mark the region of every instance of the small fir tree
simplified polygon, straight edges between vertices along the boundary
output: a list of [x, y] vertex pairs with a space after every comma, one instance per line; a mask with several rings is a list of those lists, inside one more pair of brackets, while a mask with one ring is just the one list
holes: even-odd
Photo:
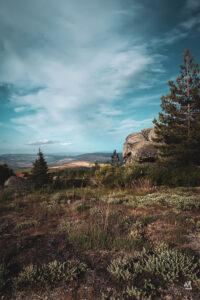
[[200, 150], [199, 152], [200, 144], [200, 70], [197, 63], [193, 63], [193, 57], [187, 48], [183, 56], [183, 65], [180, 66], [180, 75], [177, 77], [176, 82], [170, 80], [168, 83], [170, 87], [170, 93], [162, 97], [161, 107], [163, 112], [159, 114], [159, 120], [154, 119], [156, 138], [154, 138], [155, 145], [159, 151], [160, 162], [174, 166], [187, 166], [200, 163]]
[[37, 188], [39, 188], [43, 186], [48, 183], [49, 183], [50, 179], [48, 172], [48, 167], [46, 162], [43, 156], [43, 153], [42, 153], [39, 148], [38, 156], [38, 160], [37, 158], [33, 164], [33, 167], [31, 173], [31, 177], [35, 184]]
[[111, 163], [113, 166], [118, 167], [120, 162], [119, 156], [118, 155], [116, 151], [115, 149], [111, 157]]

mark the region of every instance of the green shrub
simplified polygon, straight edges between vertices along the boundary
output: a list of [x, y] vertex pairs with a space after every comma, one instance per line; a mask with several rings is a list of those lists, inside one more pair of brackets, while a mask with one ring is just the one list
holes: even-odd
[[135, 282], [137, 283], [137, 279], [139, 274], [150, 274], [152, 278], [156, 278], [159, 274], [165, 282], [173, 283], [178, 282], [184, 277], [186, 279], [192, 280], [194, 285], [199, 286], [200, 280], [200, 271], [199, 266], [194, 257], [187, 254], [177, 249], [170, 249], [166, 244], [161, 244], [156, 247], [153, 253], [148, 252], [144, 249], [141, 253], [136, 252], [133, 256], [115, 259], [111, 263], [107, 268], [110, 273], [115, 277], [120, 280]]
[[77, 178], [73, 179], [72, 178], [65, 180], [64, 185], [65, 188], [81, 188], [85, 187], [89, 185], [89, 179], [87, 178], [83, 179]]
[[105, 186], [112, 188], [116, 186], [120, 180], [121, 175], [119, 171], [120, 168], [117, 168], [109, 164], [103, 165], [100, 169], [95, 172], [95, 176], [98, 183]]
[[170, 283], [178, 282], [182, 277], [183, 276], [188, 279], [192, 279], [194, 283], [197, 283], [199, 274], [198, 267], [197, 263], [195, 263], [194, 258], [187, 255], [179, 250], [175, 249], [163, 249], [163, 250], [155, 254], [154, 254], [147, 259], [146, 258], [145, 263], [144, 270], [149, 272], [153, 274], [160, 274], [166, 282], [172, 282]]
[[82, 212], [90, 209], [90, 207], [84, 200], [83, 202], [79, 204], [76, 206], [76, 210], [79, 212]]
[[132, 280], [137, 277], [140, 272], [141, 274], [143, 270], [144, 260], [147, 255], [147, 253], [145, 249], [144, 249], [140, 252], [136, 252], [135, 251], [134, 256], [127, 256], [118, 258], [113, 260], [107, 269], [109, 273], [110, 273], [115, 277], [120, 280], [122, 280], [121, 279], [125, 281]]
[[132, 188], [137, 182], [139, 180], [143, 178], [147, 177], [147, 176], [149, 172], [149, 165], [147, 164], [142, 164], [131, 163], [127, 164], [121, 168], [123, 175], [123, 182], [126, 187]]
[[76, 220], [72, 222], [64, 220], [62, 220], [59, 225], [58, 228], [58, 232], [64, 232], [71, 233], [69, 232], [73, 230], [72, 229], [75, 231], [76, 231], [80, 228], [79, 227], [82, 223], [81, 221], [77, 220]]
[[199, 168], [194, 166], [190, 167], [181, 167], [177, 168], [167, 167], [161, 165], [155, 164], [148, 170], [148, 175], [153, 181], [156, 185], [165, 185], [175, 187], [179, 186], [188, 187], [192, 187], [199, 186], [200, 184], [200, 170]]
[[73, 260], [69, 260], [63, 263], [59, 262], [55, 260], [55, 261], [51, 262], [47, 264], [39, 265], [40, 266], [31, 264], [25, 267], [13, 281], [13, 286], [14, 284], [15, 289], [20, 289], [24, 287], [34, 287], [38, 286], [47, 288], [51, 288], [62, 283], [72, 281], [78, 278], [82, 272], [86, 272], [86, 265], [78, 261]]
[[7, 232], [7, 231], [9, 227], [9, 223], [5, 223], [5, 224], [0, 225], [0, 234]]
[[51, 185], [53, 190], [59, 190], [64, 188], [65, 186], [64, 181], [61, 180], [59, 176], [56, 176], [56, 179], [52, 181]]
[[35, 220], [28, 220], [21, 223], [18, 223], [15, 228], [16, 231], [26, 230], [27, 229], [33, 227], [37, 225], [37, 221]]
[[100, 169], [95, 172], [96, 179], [99, 184], [111, 188], [118, 187], [125, 188], [123, 187], [131, 188], [135, 187], [139, 182], [140, 181], [145, 179], [145, 178], [149, 180], [150, 166], [149, 164], [141, 164], [132, 163], [119, 167], [115, 167], [109, 164], [104, 165]]
[[135, 299], [138, 300], [151, 300], [154, 295], [158, 294], [158, 289], [151, 281], [151, 279], [145, 279], [143, 283], [143, 287], [139, 288], [135, 286], [127, 287], [127, 289], [126, 291], [128, 296], [132, 299], [133, 295]]
[[95, 207], [90, 208], [90, 214], [95, 215], [103, 215], [104, 212], [103, 209], [99, 208], [101, 207], [93, 206]]
[[7, 190], [1, 190], [0, 193], [0, 202], [4, 202], [7, 201], [12, 200], [13, 190], [5, 189]]
[[155, 205], [155, 204], [163, 206], [172, 206], [178, 209], [179, 210], [187, 210], [200, 209], [200, 197], [198, 196], [184, 195], [173, 193], [152, 193], [154, 194], [149, 194], [142, 196], [137, 196], [134, 201], [130, 201], [129, 205], [130, 204], [131, 204], [135, 207], [145, 207]]

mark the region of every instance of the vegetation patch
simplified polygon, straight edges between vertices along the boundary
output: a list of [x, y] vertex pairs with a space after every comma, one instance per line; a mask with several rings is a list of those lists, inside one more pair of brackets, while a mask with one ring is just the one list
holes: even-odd
[[16, 231], [20, 231], [28, 229], [37, 225], [39, 223], [35, 220], [28, 220], [21, 223], [18, 223], [15, 228]]
[[142, 252], [135, 252], [133, 256], [126, 256], [113, 260], [106, 270], [116, 279], [124, 281], [127, 285], [127, 292], [128, 296], [133, 296], [137, 299], [147, 299], [141, 297], [146, 297], [150, 300], [152, 296], [159, 296], [163, 289], [167, 283], [183, 283], [184, 281], [190, 280], [195, 287], [200, 289], [200, 271], [198, 262], [195, 258], [177, 249], [170, 248], [164, 244], [158, 244], [153, 251], [146, 251], [144, 248]]
[[87, 268], [85, 264], [79, 261], [75, 261], [69, 260], [62, 263], [56, 260], [47, 264], [39, 265], [40, 266], [31, 264], [27, 266], [20, 272], [18, 276], [13, 279], [13, 285], [15, 289], [20, 289], [26, 287], [34, 287], [38, 286], [48, 288], [52, 288], [63, 283], [75, 280], [81, 275], [81, 273], [85, 272]]
[[154, 194], [149, 194], [142, 196], [137, 196], [133, 202], [128, 202], [130, 203], [135, 207], [146, 207], [154, 205], [158, 205], [168, 207], [169, 205], [173, 207], [174, 207], [180, 211], [189, 210], [200, 209], [200, 196], [182, 195], [174, 193], [152, 193]]
[[0, 193], [0, 202], [4, 202], [7, 201], [12, 200], [13, 190], [6, 189], [8, 190], [1, 190]]

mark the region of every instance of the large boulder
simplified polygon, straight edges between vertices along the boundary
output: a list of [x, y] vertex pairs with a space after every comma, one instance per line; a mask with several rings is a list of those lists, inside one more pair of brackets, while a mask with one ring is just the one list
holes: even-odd
[[16, 176], [12, 176], [8, 178], [4, 184], [4, 188], [10, 189], [19, 192], [26, 192], [30, 191], [30, 190], [32, 186], [32, 182], [30, 180], [23, 178], [21, 178]]
[[140, 163], [147, 162], [154, 162], [157, 154], [157, 151], [153, 145], [153, 143], [152, 138], [155, 137], [154, 127], [153, 127], [142, 130], [140, 133], [133, 133], [129, 135], [126, 139], [126, 142], [124, 143], [123, 152], [123, 158], [125, 162], [125, 163], [129, 163], [133, 161]]

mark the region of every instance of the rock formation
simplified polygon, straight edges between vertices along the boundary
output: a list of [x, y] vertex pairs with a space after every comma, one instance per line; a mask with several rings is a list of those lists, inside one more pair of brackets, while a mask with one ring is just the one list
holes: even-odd
[[133, 161], [140, 163], [147, 162], [151, 162], [155, 161], [156, 156], [157, 152], [153, 145], [152, 137], [155, 137], [154, 128], [155, 127], [153, 127], [142, 130], [140, 133], [136, 132], [131, 134], [126, 138], [126, 142], [124, 143], [123, 152], [123, 158], [125, 162], [125, 163], [129, 163]]
[[16, 176], [12, 176], [8, 178], [4, 184], [4, 187], [10, 189], [14, 190], [15, 191], [26, 192], [30, 191], [30, 190], [32, 186], [32, 182], [29, 180], [24, 178], [20, 178]]

